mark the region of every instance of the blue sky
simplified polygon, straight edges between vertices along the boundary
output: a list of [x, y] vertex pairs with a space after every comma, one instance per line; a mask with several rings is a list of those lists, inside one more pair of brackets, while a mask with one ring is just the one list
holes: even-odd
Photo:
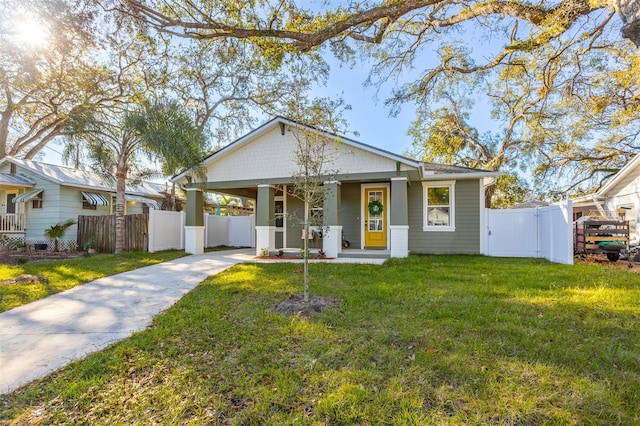
[[[349, 134], [347, 136], [361, 142], [399, 154], [402, 154], [411, 149], [412, 139], [406, 134], [414, 115], [413, 106], [407, 105], [397, 117], [389, 117], [389, 108], [384, 106], [384, 101], [389, 93], [380, 92], [377, 96], [375, 87], [364, 87], [363, 84], [367, 77], [369, 69], [368, 65], [352, 68], [331, 62], [331, 74], [326, 87], [318, 88], [316, 95], [320, 96], [335, 97], [342, 96], [346, 103], [351, 105], [352, 109], [344, 112], [345, 117], [352, 132], [357, 130], [358, 135]], [[62, 146], [58, 143], [53, 143], [43, 150], [44, 157], [42, 161], [55, 164], [62, 164], [58, 153], [62, 151]]]
[[[331, 66], [331, 75], [326, 88], [319, 93], [326, 97], [342, 96], [346, 104], [351, 105], [352, 109], [344, 112], [351, 131], [359, 132], [357, 136], [347, 135], [358, 141], [396, 153], [402, 154], [411, 149], [412, 140], [406, 133], [414, 117], [414, 109], [408, 105], [403, 108], [398, 116], [394, 117], [389, 116], [390, 109], [383, 104], [389, 92], [376, 93], [375, 87], [364, 87], [363, 84], [368, 76], [369, 69], [368, 65], [352, 68], [341, 66], [334, 62]], [[382, 89], [390, 90], [386, 86]]]
[[[342, 64], [327, 51], [327, 60], [330, 66], [330, 75], [325, 87], [318, 87], [313, 95], [336, 98], [341, 96], [351, 109], [344, 112], [351, 134], [345, 135], [358, 141], [392, 152], [403, 155], [408, 151], [412, 150], [412, 138], [406, 133], [415, 117], [415, 105], [410, 103], [404, 105], [397, 116], [390, 116], [390, 108], [384, 105], [384, 101], [388, 98], [393, 88], [390, 83], [386, 83], [378, 92], [375, 87], [363, 86], [373, 65], [372, 61], [358, 61], [356, 66], [352, 67]], [[482, 131], [490, 130], [493, 124], [488, 113], [488, 108], [481, 108], [483, 103], [479, 102], [472, 118], [472, 124]], [[62, 164], [59, 153], [63, 150], [62, 144], [53, 142], [42, 151], [43, 156], [39, 160], [55, 164]], [[410, 74], [401, 76], [399, 80], [404, 81], [416, 78], [419, 73], [415, 69]], [[417, 68], [423, 67], [427, 68], [434, 65], [425, 62], [421, 64], [417, 64]], [[359, 133], [354, 137], [353, 132]]]

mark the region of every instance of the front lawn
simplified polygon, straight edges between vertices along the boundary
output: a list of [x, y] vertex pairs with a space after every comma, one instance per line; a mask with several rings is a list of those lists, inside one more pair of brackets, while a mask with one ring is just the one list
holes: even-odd
[[[22, 265], [14, 265], [0, 264], [0, 313], [8, 310], [96, 279], [146, 266], [155, 264], [184, 256], [186, 252], [178, 250], [168, 250], [154, 253], [140, 252], [129, 252], [116, 255], [108, 254], [53, 261], [37, 262], [29, 262]], [[2, 284], [7, 280], [14, 279], [24, 274], [43, 276], [47, 282], [12, 284]]]
[[534, 260], [488, 258], [477, 256], [413, 256], [405, 260], [390, 260], [383, 266], [324, 264], [311, 264], [311, 293], [341, 299], [340, 307], [306, 319], [276, 314], [270, 309], [289, 295], [301, 292], [302, 278], [300, 264], [241, 264], [203, 282], [144, 332], [0, 399], [0, 420], [22, 423], [89, 424], [460, 424], [608, 424], [640, 424], [640, 281], [635, 273], [592, 266], [565, 266]]

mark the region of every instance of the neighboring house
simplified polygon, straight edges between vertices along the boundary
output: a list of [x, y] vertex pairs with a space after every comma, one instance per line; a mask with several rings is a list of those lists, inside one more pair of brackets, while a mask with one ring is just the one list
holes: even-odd
[[596, 193], [573, 199], [573, 217], [574, 221], [583, 216], [604, 216], [614, 218], [622, 217], [629, 222], [630, 244], [640, 244], [640, 155], [636, 155]]
[[[326, 178], [324, 205], [311, 213], [322, 215], [323, 247], [329, 257], [340, 255], [342, 236], [350, 242], [350, 249], [385, 250], [391, 257], [405, 257], [410, 253], [480, 253], [485, 234], [482, 230], [485, 187], [500, 174], [483, 170], [416, 161], [347, 138], [318, 131], [281, 117], [277, 117], [206, 158], [207, 183], [189, 185], [186, 172], [171, 179], [187, 189], [186, 250], [191, 253], [202, 253], [204, 243], [204, 230], [202, 218], [202, 187], [209, 191], [254, 199], [256, 214], [256, 254], [264, 249], [301, 248], [303, 202], [289, 194], [293, 176], [298, 172], [295, 133], [302, 129], [319, 133], [332, 142], [329, 154], [332, 160], [324, 169], [336, 171]], [[370, 214], [372, 201], [382, 204], [382, 214]]]
[[[113, 213], [115, 200], [115, 187], [107, 184], [92, 172], [32, 161], [6, 157], [0, 161], [0, 233], [17, 240], [26, 240], [30, 242], [47, 242], [43, 232], [51, 226], [70, 219], [77, 220], [78, 215], [107, 215]], [[165, 185], [145, 182], [141, 185], [127, 187], [125, 213], [130, 214], [147, 212], [149, 208], [159, 209], [164, 198]], [[65, 240], [75, 241], [76, 237], [77, 227], [73, 226], [66, 233]]]
[[530, 199], [526, 201], [512, 206], [511, 209], [537, 208], [546, 207], [550, 205], [548, 202], [536, 199]]

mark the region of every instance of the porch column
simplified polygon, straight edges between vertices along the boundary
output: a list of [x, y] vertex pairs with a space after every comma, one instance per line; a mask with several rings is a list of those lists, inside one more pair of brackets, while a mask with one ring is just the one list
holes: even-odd
[[324, 182], [324, 189], [325, 187], [323, 206], [323, 249], [328, 257], [336, 258], [341, 251], [342, 247], [341, 242], [342, 231], [341, 220], [341, 183], [337, 181]]
[[185, 252], [192, 254], [204, 254], [204, 236], [205, 232], [204, 221], [204, 214], [203, 191], [199, 188], [186, 188], [187, 197], [185, 225]]
[[406, 177], [396, 177], [391, 179], [390, 239], [391, 257], [398, 257], [400, 258], [407, 257], [409, 252], [408, 247], [408, 235], [409, 231], [408, 218], [408, 207], [407, 186], [408, 182]]
[[256, 204], [255, 222], [256, 236], [256, 254], [258, 257], [263, 249], [271, 251], [275, 251], [275, 236], [276, 232], [275, 221], [275, 214], [274, 189], [271, 185], [261, 184], [258, 188]]

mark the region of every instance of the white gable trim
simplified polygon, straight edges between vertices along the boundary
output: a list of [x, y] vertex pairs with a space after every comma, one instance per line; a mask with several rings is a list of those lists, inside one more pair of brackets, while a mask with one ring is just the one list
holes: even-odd
[[574, 207], [585, 205], [586, 206], [595, 204], [596, 201], [604, 201], [607, 197], [607, 193], [628, 176], [628, 175], [637, 170], [640, 176], [640, 154], [636, 154], [631, 161], [630, 161], [619, 171], [597, 192], [574, 198], [572, 200]]
[[631, 161], [630, 161], [608, 182], [598, 191], [599, 196], [604, 196], [619, 183], [624, 179], [630, 174], [636, 171], [640, 174], [640, 154], [636, 154]]
[[[276, 117], [266, 123], [212, 154], [203, 161], [203, 165], [206, 167], [213, 162], [242, 148], [247, 144], [252, 142], [261, 136], [273, 130], [274, 126], [288, 126], [300, 128], [305, 128], [313, 132], [325, 135], [330, 138], [347, 146], [376, 155], [380, 156], [416, 169], [420, 170], [421, 166], [421, 162], [409, 159], [393, 153], [344, 137], [310, 127], [282, 117]], [[182, 180], [189, 174], [189, 170], [182, 173], [171, 178], [170, 181], [175, 182]]]

